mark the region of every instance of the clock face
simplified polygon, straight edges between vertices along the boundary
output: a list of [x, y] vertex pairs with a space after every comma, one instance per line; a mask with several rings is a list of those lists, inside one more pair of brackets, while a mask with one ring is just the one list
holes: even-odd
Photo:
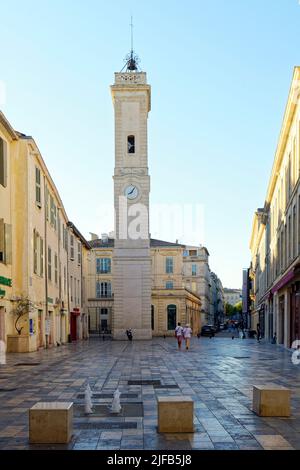
[[125, 188], [125, 195], [128, 199], [132, 200], [136, 198], [137, 197], [139, 193], [138, 188], [134, 185], [131, 184]]

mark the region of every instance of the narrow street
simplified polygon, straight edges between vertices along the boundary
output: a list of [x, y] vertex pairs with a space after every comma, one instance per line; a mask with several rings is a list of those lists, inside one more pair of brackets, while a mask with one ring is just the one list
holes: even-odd
[[[252, 340], [224, 337], [192, 339], [190, 351], [177, 351], [174, 338], [155, 338], [151, 341], [128, 342], [106, 341], [96, 338], [51, 349], [25, 354], [7, 354], [5, 365], [0, 365], [0, 449], [172, 449], [177, 450], [200, 449], [300, 449], [300, 367], [292, 364], [290, 352], [281, 347]], [[74, 435], [69, 445], [29, 445], [28, 440], [28, 409], [39, 401], [72, 401], [74, 405]], [[195, 433], [191, 434], [158, 434], [156, 397], [163, 395], [183, 395], [193, 397]], [[290, 418], [260, 418], [251, 411], [253, 385], [272, 383], [289, 387], [292, 391], [292, 414]], [[84, 415], [83, 394], [88, 381], [93, 392], [94, 415]], [[108, 409], [117, 386], [121, 393], [122, 412], [117, 416], [111, 414]]]

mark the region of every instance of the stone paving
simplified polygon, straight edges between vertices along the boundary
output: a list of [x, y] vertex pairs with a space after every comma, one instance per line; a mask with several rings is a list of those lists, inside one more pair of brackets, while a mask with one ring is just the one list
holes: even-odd
[[[262, 343], [258, 344], [255, 340], [226, 337], [204, 338], [192, 338], [190, 351], [177, 351], [174, 338], [155, 338], [151, 341], [129, 342], [103, 341], [96, 338], [51, 349], [25, 354], [7, 354], [7, 364], [0, 366], [0, 449], [134, 449], [179, 450], [201, 449], [212, 450], [300, 449], [300, 366], [292, 365], [290, 352], [278, 346]], [[28, 409], [38, 401], [73, 401], [75, 410], [73, 439], [68, 445], [30, 445], [28, 441]], [[157, 410], [156, 397], [163, 395], [179, 395], [190, 395], [194, 400], [194, 418], [195, 432], [191, 434], [157, 434]], [[251, 411], [253, 384], [272, 384], [286, 385], [292, 389], [292, 416], [288, 418], [260, 418]], [[94, 394], [95, 413], [91, 416], [85, 416], [82, 395], [88, 381]], [[121, 393], [122, 413], [117, 417], [108, 411], [112, 395], [118, 386]], [[127, 383], [141, 380], [145, 383], [141, 385]], [[148, 380], [157, 381], [149, 385]]]

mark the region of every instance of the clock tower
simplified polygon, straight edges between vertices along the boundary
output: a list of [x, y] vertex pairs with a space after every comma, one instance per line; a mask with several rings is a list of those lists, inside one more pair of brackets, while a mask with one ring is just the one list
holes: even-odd
[[115, 152], [114, 187], [115, 229], [115, 238], [113, 262], [114, 307], [112, 331], [114, 339], [126, 339], [125, 331], [131, 327], [134, 339], [148, 339], [152, 338], [151, 321], [151, 267], [149, 225], [149, 202], [150, 180], [148, 172], [147, 121], [151, 103], [151, 87], [147, 84], [146, 73], [138, 70], [137, 59], [132, 50], [127, 59], [125, 72], [115, 73], [115, 81], [111, 88], [115, 117]]

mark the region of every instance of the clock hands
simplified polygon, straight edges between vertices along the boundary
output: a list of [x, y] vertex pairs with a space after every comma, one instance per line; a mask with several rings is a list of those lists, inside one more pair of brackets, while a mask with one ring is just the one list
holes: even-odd
[[133, 188], [129, 193], [128, 191], [128, 195], [131, 195], [136, 188], [134, 186]]

